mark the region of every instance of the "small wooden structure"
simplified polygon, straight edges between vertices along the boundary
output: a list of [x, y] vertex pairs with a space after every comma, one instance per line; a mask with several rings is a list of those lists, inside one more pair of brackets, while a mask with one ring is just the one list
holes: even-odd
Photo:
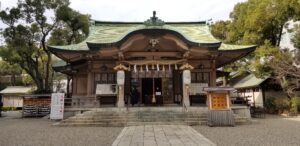
[[23, 98], [23, 107], [22, 116], [25, 117], [38, 117], [45, 116], [49, 114], [50, 114], [51, 96], [51, 94], [43, 94], [37, 95], [38, 94], [34, 95], [24, 95]]
[[2, 95], [3, 108], [4, 107], [11, 107], [22, 108], [23, 106], [23, 99], [21, 95], [29, 94], [32, 89], [32, 87], [20, 86], [9, 86], [1, 91], [0, 90], [0, 95]]
[[208, 125], [211, 126], [233, 126], [236, 124], [235, 123], [232, 110], [230, 108], [230, 91], [233, 90], [234, 90], [234, 88], [224, 87], [207, 87], [209, 88], [204, 88], [204, 91], [207, 91], [208, 103], [208, 109], [209, 107], [208, 116]]

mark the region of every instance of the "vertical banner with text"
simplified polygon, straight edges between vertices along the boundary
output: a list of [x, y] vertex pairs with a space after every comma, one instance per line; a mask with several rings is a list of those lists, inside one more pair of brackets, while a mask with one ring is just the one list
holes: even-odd
[[62, 93], [52, 93], [51, 98], [51, 108], [50, 119], [55, 119], [55, 120], [59, 119], [63, 119], [64, 107], [64, 95], [66, 94]]

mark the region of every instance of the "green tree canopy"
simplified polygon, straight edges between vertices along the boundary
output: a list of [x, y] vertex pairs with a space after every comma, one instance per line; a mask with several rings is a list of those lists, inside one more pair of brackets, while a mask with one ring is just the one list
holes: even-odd
[[[68, 0], [19, 0], [16, 7], [4, 10], [0, 12], [0, 20], [9, 27], [4, 29], [2, 33], [6, 44], [0, 51], [0, 56], [3, 60], [13, 64], [19, 65], [33, 80], [37, 87], [37, 92], [42, 93], [51, 92], [53, 72], [51, 66], [51, 53], [47, 47], [48, 41], [47, 39], [54, 30], [60, 29], [69, 33], [72, 37], [71, 42], [75, 42], [72, 40], [79, 40], [78, 37], [85, 37], [88, 33], [86, 24], [88, 24], [88, 19], [79, 19], [78, 17], [74, 23], [73, 21], [74, 29], [67, 28], [69, 22], [64, 19], [61, 19], [58, 14], [62, 13], [75, 13], [72, 9], [67, 7], [70, 5]], [[48, 13], [54, 13], [54, 18], [47, 16]], [[87, 16], [76, 13], [81, 17], [89, 18]], [[51, 41], [55, 41], [54, 37]], [[79, 31], [85, 33], [78, 33]]]
[[290, 20], [299, 20], [300, 14], [300, 1], [296, 0], [248, 0], [248, 1], [236, 4], [234, 8], [230, 15], [231, 21], [219, 21], [213, 24], [211, 28], [212, 30], [212, 34], [217, 38], [222, 40], [226, 43], [241, 44], [256, 44], [258, 47], [254, 54], [247, 57], [247, 58], [235, 63], [239, 68], [244, 69], [245, 64], [249, 71], [254, 71], [258, 75], [263, 76], [271, 73], [270, 68], [267, 64], [262, 64], [262, 60], [266, 59], [271, 53], [278, 52], [283, 30], [286, 23]]
[[[212, 27], [212, 32], [214, 36], [225, 41], [226, 42], [240, 44], [252, 44], [263, 45], [267, 39], [269, 40], [273, 46], [279, 46], [282, 34], [282, 31], [286, 22], [293, 19], [298, 20], [300, 16], [300, 2], [297, 0], [249, 0], [245, 2], [238, 3], [234, 8], [230, 15], [231, 21], [220, 21], [215, 23]], [[226, 34], [224, 35], [219, 35], [218, 33]], [[219, 30], [221, 27], [221, 31]]]
[[69, 45], [71, 44], [80, 42], [88, 36], [89, 32], [89, 22], [90, 16], [88, 15], [81, 14], [78, 12], [71, 9], [71, 8], [67, 6], [63, 6], [57, 11], [56, 15], [56, 19], [59, 21], [64, 22], [59, 24], [57, 28], [54, 29], [49, 40], [49, 44], [52, 45]]

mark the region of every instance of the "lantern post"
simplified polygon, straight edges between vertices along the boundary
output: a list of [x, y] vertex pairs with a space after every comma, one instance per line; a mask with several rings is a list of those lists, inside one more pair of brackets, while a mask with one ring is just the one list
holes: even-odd
[[117, 98], [118, 96], [117, 101], [117, 107], [121, 108], [124, 107], [125, 107], [124, 95], [124, 91], [125, 77], [125, 70], [128, 70], [128, 68], [121, 64], [120, 64], [115, 67], [114, 66], [114, 70], [117, 70], [117, 79], [118, 93]]
[[182, 101], [183, 107], [187, 112], [187, 108], [190, 107], [189, 90], [189, 86], [191, 83], [191, 72], [190, 70], [194, 69], [194, 67], [187, 63], [183, 65], [179, 68], [182, 70], [183, 70], [183, 75], [182, 73], [183, 79], [182, 77], [183, 81], [183, 96]]

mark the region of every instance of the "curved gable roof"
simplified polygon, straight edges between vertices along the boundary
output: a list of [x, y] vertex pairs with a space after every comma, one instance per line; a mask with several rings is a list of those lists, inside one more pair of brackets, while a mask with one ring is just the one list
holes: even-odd
[[90, 29], [90, 33], [88, 37], [82, 42], [78, 44], [69, 45], [65, 46], [50, 46], [50, 48], [54, 48], [58, 49], [80, 51], [89, 50], [88, 44], [97, 44], [101, 45], [105, 44], [112, 45], [117, 43], [121, 41], [131, 34], [137, 31], [150, 30], [163, 30], [176, 33], [181, 36], [187, 41], [199, 46], [202, 44], [211, 44], [213, 45], [218, 44], [218, 47], [221, 42], [212, 36], [210, 32], [209, 27], [205, 22], [172, 22], [166, 23], [161, 26], [148, 26], [143, 23], [135, 22], [114, 22], [96, 21], [94, 25]]

